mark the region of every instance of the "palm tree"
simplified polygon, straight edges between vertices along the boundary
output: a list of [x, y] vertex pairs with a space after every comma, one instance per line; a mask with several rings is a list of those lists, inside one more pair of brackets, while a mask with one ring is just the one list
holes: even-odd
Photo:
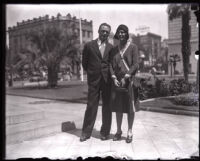
[[17, 61], [13, 62], [13, 72], [18, 73], [18, 74], [22, 72], [26, 66], [27, 67], [30, 75], [33, 71], [37, 71], [39, 69], [40, 65], [40, 60], [38, 58], [37, 53], [33, 52], [34, 51], [30, 52], [29, 50], [23, 49], [18, 53], [16, 54], [15, 59]]
[[189, 22], [190, 20], [190, 4], [170, 4], [168, 7], [167, 11], [169, 16], [170, 21], [171, 20], [181, 17], [182, 21], [182, 31], [181, 29], [182, 37], [182, 51], [183, 65], [184, 75], [185, 81], [188, 81], [189, 67], [189, 60], [191, 52], [190, 43], [190, 36], [191, 34]]
[[75, 45], [77, 40], [77, 36], [74, 30], [74, 23], [67, 23], [62, 25], [53, 23], [50, 23], [45, 26], [39, 31], [31, 31], [31, 32], [27, 34], [27, 39], [28, 39], [30, 43], [28, 47], [29, 52], [35, 53], [37, 60], [42, 66], [46, 66], [48, 70], [48, 86], [51, 87], [55, 87], [57, 84], [58, 75], [59, 67], [61, 61], [64, 56], [69, 56], [74, 54], [71, 53], [75, 53], [77, 49], [74, 45], [74, 43]]

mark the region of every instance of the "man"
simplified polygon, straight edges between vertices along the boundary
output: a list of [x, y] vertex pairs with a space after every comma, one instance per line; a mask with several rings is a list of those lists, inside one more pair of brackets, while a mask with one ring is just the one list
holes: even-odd
[[110, 55], [110, 53], [113, 47], [109, 42], [108, 44], [108, 37], [110, 33], [111, 29], [110, 25], [106, 24], [107, 23], [102, 23], [99, 27], [98, 34], [99, 32], [99, 38], [90, 42], [89, 42], [84, 46], [82, 64], [84, 69], [87, 73], [88, 93], [88, 100], [83, 123], [82, 134], [80, 138], [81, 142], [86, 140], [90, 138], [95, 122], [99, 103], [100, 95], [101, 93], [102, 99], [102, 124], [100, 132], [101, 136], [101, 140], [107, 140], [109, 136], [110, 132], [111, 124], [111, 116], [112, 116], [110, 107], [109, 105], [110, 97], [111, 79], [109, 71]]

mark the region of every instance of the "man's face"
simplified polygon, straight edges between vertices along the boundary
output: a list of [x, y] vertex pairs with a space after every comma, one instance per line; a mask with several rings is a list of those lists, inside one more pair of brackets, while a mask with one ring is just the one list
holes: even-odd
[[99, 39], [102, 41], [106, 41], [107, 40], [110, 33], [110, 28], [107, 26], [101, 26], [101, 28], [99, 30]]

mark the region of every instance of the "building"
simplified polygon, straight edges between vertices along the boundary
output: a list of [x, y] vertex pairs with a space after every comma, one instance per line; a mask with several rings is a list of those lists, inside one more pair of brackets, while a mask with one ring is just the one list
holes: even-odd
[[149, 32], [144, 35], [138, 35], [140, 34], [136, 35], [138, 36], [132, 35], [132, 40], [138, 47], [140, 55], [140, 58], [143, 59], [143, 65], [145, 69], [140, 69], [146, 72], [147, 69], [147, 72], [150, 68], [156, 65], [157, 58], [160, 56], [161, 50], [161, 36], [153, 33], [151, 33]]
[[[58, 13], [56, 17], [53, 16], [51, 17], [48, 15], [30, 20], [29, 19], [25, 21], [24, 20], [21, 22], [17, 22], [17, 25], [12, 27], [10, 27], [8, 28], [9, 46], [9, 50], [11, 54], [12, 58], [13, 61], [14, 59], [16, 54], [23, 50], [27, 45], [26, 34], [26, 33], [34, 30], [38, 31], [44, 27], [44, 26], [49, 24], [49, 21], [57, 26], [62, 28], [66, 23], [75, 22], [74, 29], [77, 33], [79, 36], [80, 32], [80, 20], [75, 17], [76, 16], [73, 17], [69, 14], [65, 15], [67, 16], [62, 16], [62, 15]], [[88, 21], [85, 19], [86, 20], [81, 20], [82, 36], [82, 40], [83, 44], [93, 39], [93, 23], [92, 21]], [[80, 43], [80, 39], [76, 41], [79, 43]]]
[[[153, 66], [157, 68], [159, 71], [159, 67], [157, 67], [157, 60], [159, 57], [163, 57], [161, 55], [161, 36], [153, 33], [148, 32], [144, 35], [136, 35], [132, 33], [129, 33], [129, 38], [133, 43], [137, 45], [139, 52], [139, 57], [140, 71], [143, 72], [148, 72]], [[118, 43], [118, 40], [114, 39], [114, 33], [111, 33], [109, 37], [109, 42], [113, 44], [115, 47]], [[162, 71], [163, 69], [165, 72], [165, 73], [167, 72], [166, 67], [162, 67]], [[165, 62], [166, 60], [166, 56], [164, 60]], [[162, 66], [162, 64], [160, 65]], [[166, 45], [166, 42], [165, 43]], [[161, 70], [161, 67], [160, 68]]]
[[164, 39], [161, 43], [161, 52], [160, 57], [162, 61], [162, 70], [164, 70], [165, 74], [168, 74], [168, 64], [169, 66], [168, 59], [168, 39]]
[[[170, 55], [174, 55], [177, 54], [181, 57], [181, 61], [176, 63], [178, 64], [176, 66], [176, 71], [181, 74], [183, 74], [183, 65], [182, 61], [181, 44], [182, 40], [181, 35], [182, 22], [181, 18], [182, 17], [171, 20], [168, 19], [168, 58], [169, 60]], [[195, 50], [196, 52], [199, 48], [199, 30], [197, 26], [197, 22], [196, 17], [193, 12], [194, 11], [190, 11], [190, 20], [191, 38], [190, 42], [191, 48], [190, 62], [189, 66], [190, 66], [189, 72], [192, 73], [196, 73], [197, 71], [197, 61], [195, 58]], [[170, 68], [170, 66], [167, 67]], [[170, 73], [170, 70], [169, 71]]]

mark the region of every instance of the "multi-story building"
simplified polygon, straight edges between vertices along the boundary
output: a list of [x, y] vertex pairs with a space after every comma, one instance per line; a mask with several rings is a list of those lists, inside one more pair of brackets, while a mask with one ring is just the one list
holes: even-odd
[[162, 70], [164, 70], [165, 74], [168, 74], [168, 67], [169, 63], [168, 58], [168, 39], [164, 39], [161, 43], [161, 52], [160, 56], [162, 64]]
[[159, 56], [160, 56], [161, 50], [161, 36], [153, 33], [148, 32], [148, 33], [144, 35], [138, 35], [140, 34], [136, 35], [138, 36], [132, 35], [132, 39], [135, 44], [137, 45], [140, 52], [140, 56], [142, 60], [143, 58], [144, 68], [146, 68], [148, 70], [153, 66], [157, 65], [156, 64], [156, 61]]
[[[132, 42], [136, 44], [139, 50], [139, 55], [140, 71], [142, 72], [146, 72], [150, 70], [152, 68], [150, 67], [156, 66], [156, 62], [159, 56], [160, 58], [161, 56], [161, 36], [153, 33], [152, 33], [149, 32], [144, 35], [136, 35], [132, 33], [129, 34], [129, 37]], [[118, 40], [114, 39], [113, 40], [114, 35], [112, 32], [109, 37], [109, 42], [113, 44], [115, 47], [118, 43]], [[168, 71], [164, 69], [166, 73]], [[166, 59], [165, 60], [166, 62]]]
[[[53, 17], [49, 17], [49, 15], [47, 15], [43, 17], [35, 18], [31, 20], [28, 19], [28, 20], [20, 22], [17, 22], [17, 25], [12, 27], [10, 27], [8, 28], [9, 44], [9, 49], [12, 59], [15, 58], [15, 55], [25, 48], [27, 45], [26, 34], [31, 31], [34, 30], [38, 31], [46, 25], [50, 23], [48, 22], [54, 23], [59, 27], [64, 27], [64, 25], [62, 24], [73, 22], [75, 22], [74, 29], [77, 33], [78, 36], [80, 33], [80, 20], [75, 17], [76, 16], [73, 17], [69, 14], [65, 15], [67, 16], [62, 16], [62, 15], [58, 13], [56, 17], [52, 16]], [[82, 36], [82, 40], [83, 44], [93, 39], [93, 23], [92, 21], [88, 21], [85, 19], [86, 20], [81, 20]], [[77, 39], [78, 44], [80, 42], [79, 40], [81, 39]]]
[[[168, 60], [170, 56], [170, 55], [174, 55], [176, 54], [180, 56], [181, 60], [180, 62], [177, 62], [176, 69], [177, 72], [181, 74], [183, 74], [183, 67], [182, 54], [181, 50], [182, 46], [181, 47], [182, 40], [181, 36], [182, 22], [181, 18], [182, 17], [171, 20], [168, 20], [168, 49], [169, 47]], [[190, 41], [191, 51], [189, 67], [190, 67], [189, 70], [190, 73], [196, 73], [197, 71], [197, 61], [195, 58], [195, 51], [197, 51], [199, 47], [198, 48], [199, 42], [199, 30], [197, 24], [196, 16], [194, 15], [193, 11], [190, 11], [190, 21], [191, 37]], [[169, 67], [170, 69], [170, 66]]]

